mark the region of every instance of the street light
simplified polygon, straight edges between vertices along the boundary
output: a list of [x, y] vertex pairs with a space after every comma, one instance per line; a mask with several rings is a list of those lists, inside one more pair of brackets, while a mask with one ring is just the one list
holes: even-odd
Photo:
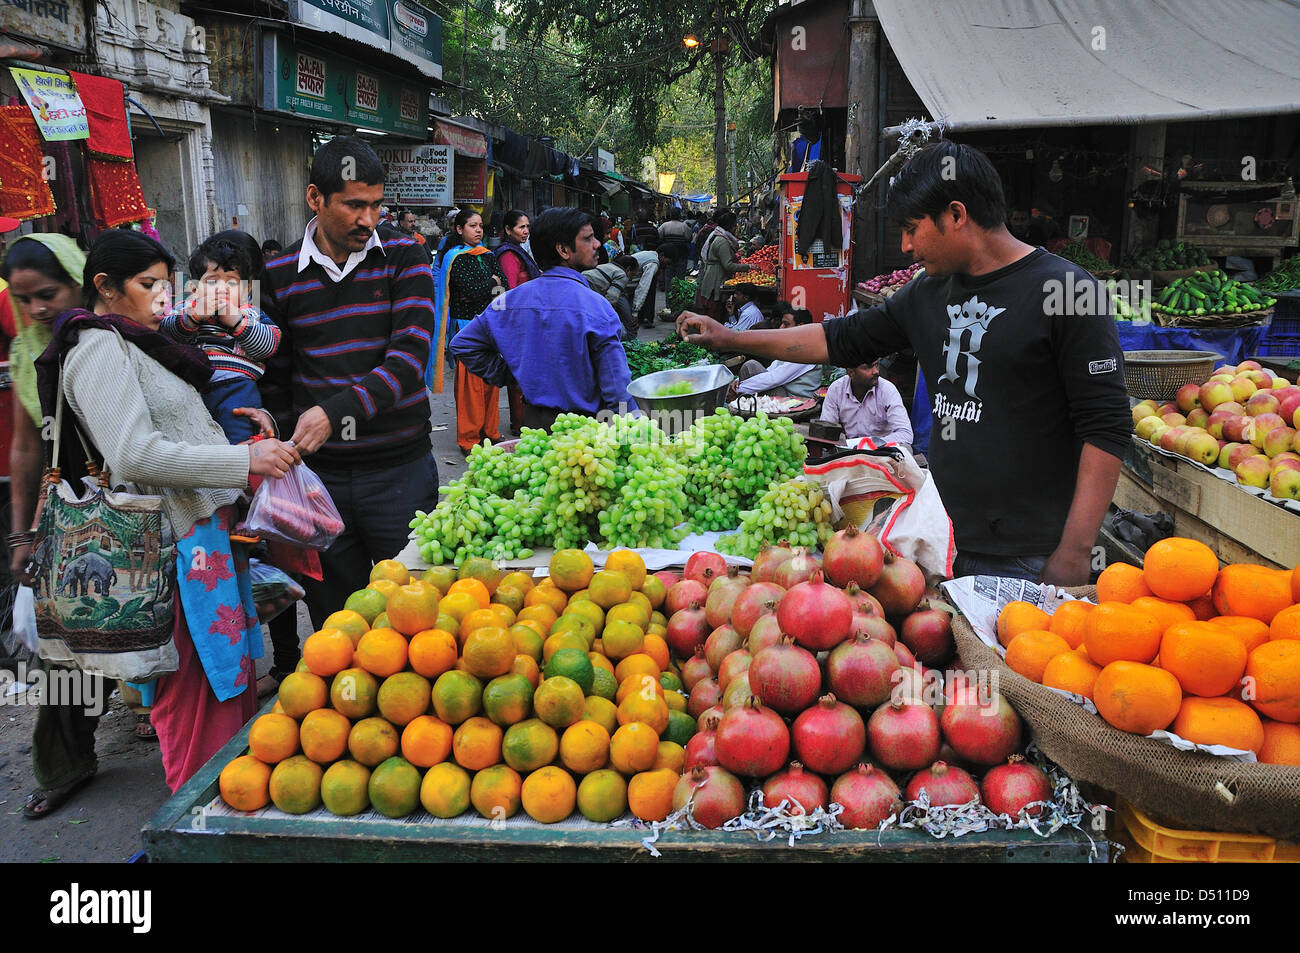
[[700, 42], [698, 38], [693, 35], [688, 35], [683, 38], [683, 44], [688, 48], [694, 48], [699, 46]]

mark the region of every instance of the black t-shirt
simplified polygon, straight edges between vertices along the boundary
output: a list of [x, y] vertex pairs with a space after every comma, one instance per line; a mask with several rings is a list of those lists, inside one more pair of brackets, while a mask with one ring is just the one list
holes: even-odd
[[824, 324], [831, 365], [854, 366], [909, 346], [917, 355], [930, 395], [933, 424], [929, 456], [935, 481], [952, 520], [959, 550], [1013, 556], [1050, 554], [1058, 545], [1073, 497], [1080, 451], [1085, 441], [1122, 459], [1132, 427], [1123, 372], [1123, 356], [1111, 312], [1098, 279], [1071, 263], [1038, 248], [1020, 260], [983, 276], [918, 277], [883, 304], [853, 317]]

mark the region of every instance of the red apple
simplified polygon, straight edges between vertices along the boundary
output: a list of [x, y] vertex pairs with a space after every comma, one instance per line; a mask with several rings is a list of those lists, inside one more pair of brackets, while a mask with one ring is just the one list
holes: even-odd
[[1252, 439], [1256, 428], [1255, 418], [1242, 415], [1234, 415], [1222, 423], [1222, 432], [1223, 438], [1231, 442], [1238, 442], [1249, 443]]
[[1217, 411], [1222, 411], [1233, 414], [1244, 415], [1244, 405], [1236, 401], [1229, 401], [1219, 405], [1214, 409]]
[[1256, 384], [1257, 389], [1272, 389], [1274, 386], [1273, 382], [1274, 378], [1270, 373], [1260, 370], [1254, 370], [1241, 375], [1246, 377]]
[[1193, 430], [1186, 440], [1182, 453], [1190, 459], [1208, 466], [1216, 464], [1219, 454], [1218, 441], [1203, 430]]
[[1254, 371], [1261, 370], [1262, 366], [1260, 363], [1253, 360], [1247, 360], [1240, 363], [1237, 367], [1238, 372], [1249, 371]]
[[1236, 449], [1243, 446], [1243, 444], [1232, 442], [1228, 442], [1223, 444], [1220, 448], [1217, 465], [1221, 468], [1232, 470], [1233, 465], [1229, 463], [1229, 458]]
[[1176, 403], [1170, 402], [1165, 402], [1158, 407], [1156, 412], [1158, 416], [1163, 416], [1170, 413], [1181, 413]]
[[1265, 413], [1277, 413], [1279, 409], [1279, 402], [1272, 390], [1259, 390], [1248, 399], [1245, 406], [1245, 414], [1252, 416], [1258, 416]]
[[1205, 430], [1210, 415], [1202, 408], [1198, 406], [1189, 411], [1187, 415], [1187, 425]]
[[1284, 425], [1269, 430], [1263, 441], [1262, 449], [1267, 456], [1274, 457], [1282, 453], [1292, 451], [1297, 431]]
[[1226, 374], [1230, 378], [1238, 373], [1238, 369], [1237, 366], [1231, 365], [1220, 365], [1214, 369], [1213, 373], [1217, 376]]
[[1251, 442], [1258, 448], [1263, 449], [1264, 440], [1270, 431], [1279, 427], [1287, 427], [1286, 423], [1278, 414], [1265, 413], [1252, 418], [1255, 422], [1255, 429]]
[[1218, 439], [1224, 439], [1223, 428], [1224, 424], [1227, 420], [1233, 418], [1233, 414], [1217, 409], [1214, 413], [1210, 414], [1205, 425], [1205, 430]]
[[1135, 426], [1135, 434], [1140, 438], [1147, 441], [1156, 428], [1166, 426], [1160, 418], [1154, 415], [1150, 415], [1139, 420]]
[[1263, 488], [1268, 486], [1270, 478], [1270, 469], [1267, 458], [1260, 455], [1255, 455], [1247, 458], [1239, 463], [1234, 470], [1238, 483], [1242, 485]]
[[1247, 377], [1242, 375], [1235, 376], [1230, 384], [1235, 400], [1240, 401], [1245, 401], [1259, 389], [1253, 380]]
[[1132, 418], [1134, 426], [1147, 416], [1159, 416], [1157, 413], [1158, 407], [1154, 401], [1146, 400], [1135, 405], [1132, 409]]
[[1187, 428], [1182, 426], [1168, 426], [1164, 431], [1160, 432], [1159, 440], [1159, 444], [1162, 449], [1169, 452], [1175, 452], [1176, 442], [1186, 432]]
[[1211, 412], [1217, 409], [1223, 403], [1235, 400], [1235, 397], [1230, 386], [1227, 382], [1213, 379], [1200, 387], [1199, 398], [1201, 406]]
[[1161, 415], [1162, 421], [1168, 426], [1182, 426], [1186, 424], [1188, 420], [1180, 413], [1172, 412]]
[[1300, 499], [1300, 469], [1277, 467], [1271, 472], [1268, 485], [1270, 494], [1277, 499]]
[[1279, 405], [1275, 412], [1285, 420], [1289, 422], [1293, 421], [1297, 409], [1300, 409], [1300, 391], [1290, 392], [1290, 388], [1284, 388], [1273, 392], [1276, 397], [1278, 394]]
[[1237, 466], [1244, 460], [1253, 456], [1261, 456], [1260, 451], [1251, 444], [1236, 444], [1234, 448], [1229, 452], [1227, 459], [1227, 469], [1231, 469], [1235, 472]]
[[1199, 433], [1205, 432], [1191, 427], [1181, 427], [1182, 431], [1174, 441], [1173, 447], [1173, 451], [1179, 455], [1188, 456], [1188, 450], [1189, 442]]
[[1292, 464], [1300, 466], [1300, 454], [1293, 451], [1286, 451], [1271, 457], [1271, 462], [1274, 467], [1280, 464]]
[[1200, 386], [1194, 383], [1188, 383], [1179, 388], [1176, 395], [1175, 402], [1180, 410], [1185, 414], [1200, 406], [1199, 394]]
[[1171, 429], [1161, 422], [1158, 426], [1153, 429], [1150, 435], [1147, 439], [1150, 444], [1154, 447], [1160, 447], [1164, 433]]

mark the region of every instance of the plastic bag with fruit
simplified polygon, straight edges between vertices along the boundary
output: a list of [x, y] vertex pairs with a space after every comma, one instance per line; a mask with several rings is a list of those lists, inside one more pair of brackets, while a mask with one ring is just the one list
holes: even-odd
[[344, 524], [325, 486], [316, 474], [304, 464], [295, 465], [282, 479], [264, 479], [254, 494], [248, 514], [240, 528], [241, 532], [321, 551], [331, 545], [344, 529]]
[[286, 573], [272, 565], [253, 557], [249, 562], [249, 570], [253, 596], [260, 622], [267, 623], [305, 596], [303, 587]]

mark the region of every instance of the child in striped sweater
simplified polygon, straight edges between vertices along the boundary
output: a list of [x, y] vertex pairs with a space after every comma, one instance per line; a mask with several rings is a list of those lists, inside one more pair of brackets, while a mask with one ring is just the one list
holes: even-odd
[[262, 259], [254, 239], [241, 232], [226, 231], [208, 238], [195, 250], [189, 262], [190, 272], [197, 280], [197, 289], [161, 321], [160, 330], [173, 339], [200, 347], [206, 353], [214, 371], [210, 384], [201, 396], [213, 418], [220, 424], [232, 445], [253, 437], [260, 429], [257, 420], [246, 414], [235, 414], [237, 408], [261, 408], [261, 397], [256, 383], [263, 376], [265, 361], [276, 353], [282, 332], [250, 299], [262, 273]]

